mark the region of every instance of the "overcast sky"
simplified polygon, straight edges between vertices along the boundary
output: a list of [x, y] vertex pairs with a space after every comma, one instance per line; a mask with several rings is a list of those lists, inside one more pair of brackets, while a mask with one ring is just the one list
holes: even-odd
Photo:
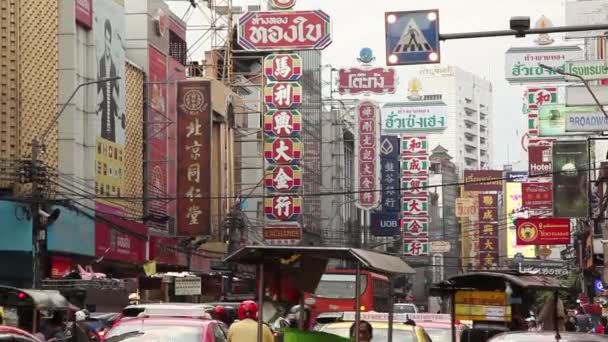
[[[557, 26], [564, 24], [564, 0], [426, 0], [422, 1], [396, 0], [299, 0], [295, 9], [322, 9], [331, 16], [333, 28], [333, 42], [323, 53], [323, 63], [341, 67], [355, 65], [359, 49], [363, 47], [371, 47], [377, 57], [376, 65], [384, 65], [384, 11], [400, 11], [438, 8], [440, 13], [440, 33], [451, 33], [508, 29], [510, 16], [531, 16], [532, 26], [541, 15], [545, 15]], [[491, 38], [448, 41], [441, 44], [442, 64], [454, 65], [490, 80], [494, 88], [494, 166], [500, 167], [508, 162], [512, 163], [516, 169], [527, 169], [527, 157], [520, 145], [520, 137], [525, 128], [525, 124], [521, 110], [523, 86], [509, 85], [504, 79], [504, 53], [510, 46], [532, 46], [534, 37], [519, 39], [512, 37]], [[397, 67], [401, 82], [396, 93], [405, 97], [408, 80], [416, 74], [416, 67]], [[170, 3], [177, 14], [182, 15], [185, 4]], [[188, 40], [192, 42], [199, 37], [201, 32], [188, 32]], [[260, 1], [233, 0], [233, 4], [259, 4]], [[203, 17], [195, 15], [190, 19], [189, 24], [199, 24]], [[560, 35], [554, 35], [557, 44], [573, 44], [563, 42]], [[432, 93], [431, 89], [424, 90]]]

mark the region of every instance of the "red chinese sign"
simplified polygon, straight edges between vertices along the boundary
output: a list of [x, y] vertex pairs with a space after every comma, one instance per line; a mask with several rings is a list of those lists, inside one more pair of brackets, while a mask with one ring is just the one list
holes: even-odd
[[544, 88], [529, 88], [527, 91], [527, 103], [529, 111], [537, 111], [540, 106], [550, 104], [557, 104], [557, 87], [546, 87]]
[[302, 62], [301, 57], [297, 54], [270, 54], [264, 60], [264, 76], [271, 81], [298, 81], [302, 75]]
[[90, 30], [92, 27], [92, 19], [93, 15], [92, 14], [93, 10], [92, 7], [92, 0], [75, 0], [75, 15], [76, 23], [81, 26], [87, 30]]
[[517, 237], [517, 245], [554, 245], [569, 244], [571, 243], [570, 232], [570, 219], [564, 218], [530, 218], [528, 219], [516, 219], [515, 221]]
[[408, 217], [404, 216], [401, 223], [403, 235], [405, 237], [428, 237], [429, 229], [429, 221], [428, 217]]
[[276, 164], [299, 164], [302, 156], [302, 145], [300, 139], [296, 138], [285, 138], [279, 137], [277, 138], [273, 137], [266, 140], [264, 146], [264, 157], [269, 163]]
[[362, 209], [372, 209], [378, 206], [380, 201], [380, 194], [377, 190], [380, 188], [379, 175], [380, 177], [379, 151], [380, 129], [379, 110], [375, 103], [368, 101], [363, 101], [358, 104], [356, 115], [356, 131], [355, 135], [356, 139], [355, 149], [356, 157], [355, 170], [356, 184], [358, 190], [356, 194], [356, 204]]
[[288, 109], [298, 107], [301, 105], [302, 97], [302, 88], [298, 82], [268, 82], [264, 88], [264, 102], [269, 109]]
[[464, 191], [502, 191], [503, 185], [503, 171], [483, 170], [464, 170]]
[[269, 135], [280, 136], [284, 137], [289, 136], [299, 136], [301, 130], [302, 120], [300, 112], [296, 110], [283, 110], [273, 111], [271, 110], [264, 114], [264, 132]]
[[401, 154], [406, 155], [426, 155], [428, 152], [428, 138], [425, 136], [402, 136], [401, 141]]
[[267, 217], [272, 220], [288, 221], [297, 219], [299, 214], [301, 214], [301, 198], [296, 196], [282, 195], [276, 195], [278, 196], [273, 196], [264, 200], [264, 211]]
[[550, 182], [542, 183], [537, 182], [533, 183], [522, 183], [522, 207], [534, 210], [543, 209], [548, 210], [552, 209], [553, 197], [553, 192], [552, 183]]
[[285, 165], [283, 166], [271, 166], [266, 169], [265, 182], [266, 188], [274, 192], [291, 192], [299, 189], [302, 185], [302, 174], [300, 168], [297, 166], [289, 166]]
[[211, 235], [211, 174], [210, 170], [211, 160], [211, 128], [212, 123], [211, 106], [211, 83], [207, 81], [184, 81], [177, 84], [178, 123], [178, 192], [181, 196], [178, 202], [178, 229], [179, 235]]
[[403, 177], [401, 184], [401, 195], [409, 195], [428, 196], [429, 192], [428, 187], [429, 186], [428, 181], [428, 176], [418, 176], [416, 177]]
[[361, 94], [379, 94], [394, 93], [397, 85], [395, 70], [393, 69], [376, 68], [370, 69], [351, 68], [349, 69], [340, 69], [338, 75], [338, 92], [341, 94], [348, 94], [352, 95]]
[[498, 231], [498, 194], [478, 194], [478, 207], [479, 247], [479, 262], [481, 267], [492, 267], [498, 263], [499, 255], [499, 245], [498, 240], [499, 236]]
[[282, 12], [276, 11], [264, 12], [258, 11], [245, 13], [239, 18], [238, 33], [238, 44], [246, 50], [260, 51], [265, 50], [322, 50], [332, 43], [330, 18], [326, 13], [320, 10], [314, 11], [288, 11]]
[[528, 147], [529, 167], [529, 176], [537, 176], [552, 177], [552, 145], [538, 145], [532, 146], [532, 145]]

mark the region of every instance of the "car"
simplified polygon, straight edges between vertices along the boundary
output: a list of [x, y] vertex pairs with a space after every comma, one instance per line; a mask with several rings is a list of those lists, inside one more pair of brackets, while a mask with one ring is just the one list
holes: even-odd
[[[556, 342], [556, 333], [552, 331], [543, 331], [541, 332], [507, 332], [496, 335], [488, 340], [488, 342], [532, 342], [530, 341], [539, 342]], [[561, 342], [592, 342], [601, 341], [605, 342], [608, 341], [608, 336], [596, 335], [586, 333], [564, 332], [560, 332]]]
[[418, 313], [418, 309], [416, 305], [411, 303], [398, 303], [393, 305], [393, 312], [396, 313]]
[[203, 314], [214, 307], [204, 304], [182, 303], [154, 303], [152, 304], [144, 304], [130, 305], [122, 309], [121, 318], [128, 317], [136, 317], [142, 314], [148, 316], [186, 317], [192, 317], [199, 316], [203, 317]]
[[190, 318], [164, 317], [137, 317], [135, 318], [126, 318], [118, 322], [104, 335], [103, 342], [111, 342], [126, 341], [130, 342], [161, 341], [200, 342], [223, 342], [227, 341], [227, 335], [225, 325], [219, 321]]
[[[393, 323], [393, 341], [398, 342], [432, 342], [431, 339], [422, 327], [399, 323]], [[323, 325], [319, 330], [321, 332], [329, 333], [346, 338], [350, 338], [350, 329], [353, 323], [354, 322], [337, 322]], [[373, 333], [372, 342], [382, 342], [387, 341], [388, 331], [388, 323], [384, 322], [370, 322], [373, 329]]]

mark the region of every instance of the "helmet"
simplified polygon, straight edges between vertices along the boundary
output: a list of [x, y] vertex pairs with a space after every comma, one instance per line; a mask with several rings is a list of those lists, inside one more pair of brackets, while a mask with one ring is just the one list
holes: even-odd
[[84, 311], [80, 310], [75, 313], [75, 321], [82, 321], [86, 320], [86, 315]]
[[257, 319], [258, 307], [255, 301], [247, 300], [241, 303], [238, 308], [238, 316], [239, 320], [243, 320], [248, 318], [253, 319]]
[[212, 316], [216, 319], [222, 320], [226, 318], [226, 311], [225, 307], [221, 305], [218, 305], [214, 307], [211, 312]]

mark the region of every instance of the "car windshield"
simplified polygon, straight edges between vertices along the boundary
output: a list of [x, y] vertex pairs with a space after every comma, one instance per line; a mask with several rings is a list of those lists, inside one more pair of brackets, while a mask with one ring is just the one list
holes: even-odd
[[413, 305], [395, 305], [394, 308], [394, 313], [416, 313], [415, 308]]
[[168, 342], [178, 341], [183, 342], [200, 342], [204, 333], [203, 328], [199, 326], [194, 326], [172, 325], [166, 324], [162, 325], [138, 324], [123, 324], [112, 328], [106, 336], [105, 342], [114, 342], [125, 341], [134, 342], [145, 341]]
[[[416, 342], [417, 340], [413, 332], [405, 330], [398, 330], [396, 328], [393, 332], [393, 341], [404, 342]], [[371, 341], [376, 342], [384, 342], [388, 340], [388, 329], [383, 329], [373, 328], [373, 336]], [[340, 336], [346, 338], [350, 337], [350, 328], [337, 328], [329, 327], [320, 331]]]
[[[349, 274], [323, 274], [319, 283], [315, 291], [315, 296], [324, 298], [339, 299], [351, 299], [355, 298], [356, 276]], [[364, 274], [360, 276], [361, 284], [361, 289], [360, 294], [364, 294], [367, 284], [367, 278]]]
[[452, 341], [451, 334], [451, 329], [449, 328], [430, 328], [424, 327], [425, 330], [430, 337], [433, 342], [450, 342]]

